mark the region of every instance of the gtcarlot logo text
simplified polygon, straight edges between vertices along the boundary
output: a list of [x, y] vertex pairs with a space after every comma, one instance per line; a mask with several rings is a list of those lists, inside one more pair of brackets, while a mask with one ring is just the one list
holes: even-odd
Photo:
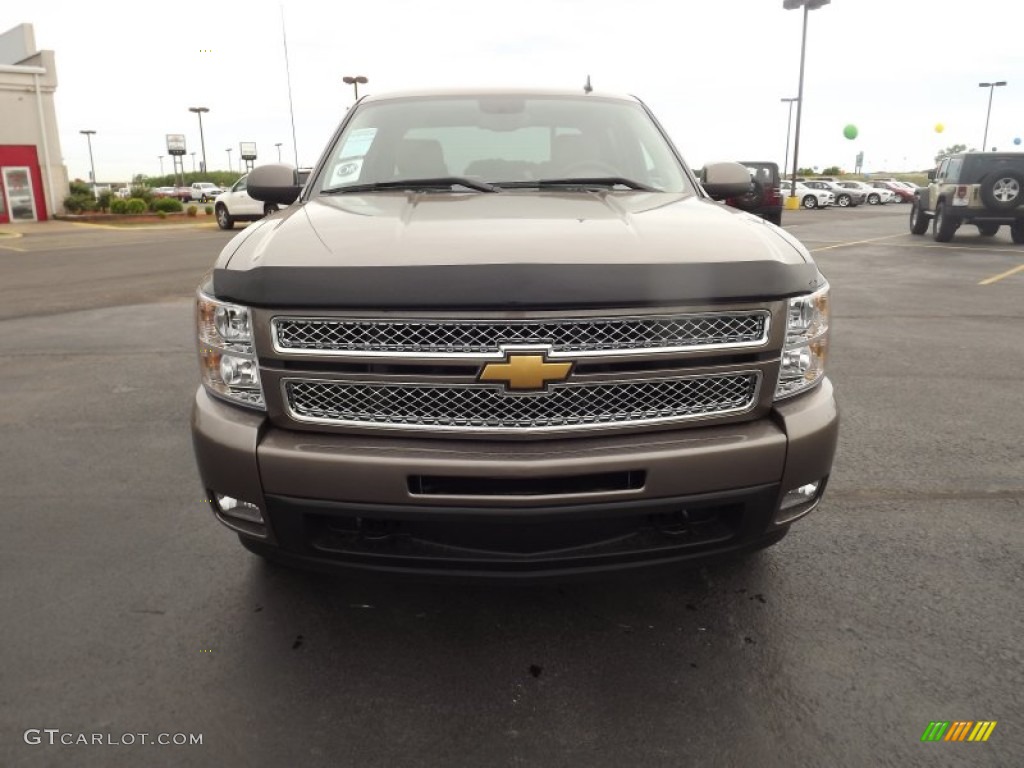
[[32, 745], [97, 746], [127, 746], [140, 745], [174, 746], [203, 745], [203, 734], [185, 733], [123, 733], [119, 734], [103, 733], [65, 732], [59, 729], [44, 728], [42, 729], [27, 729], [23, 735], [24, 743]]

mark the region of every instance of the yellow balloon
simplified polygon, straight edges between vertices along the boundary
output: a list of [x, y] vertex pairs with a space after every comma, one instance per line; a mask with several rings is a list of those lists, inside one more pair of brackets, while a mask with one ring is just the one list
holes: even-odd
[[937, 123], [934, 128], [936, 133], [942, 133], [944, 130], [944, 125], [941, 123]]

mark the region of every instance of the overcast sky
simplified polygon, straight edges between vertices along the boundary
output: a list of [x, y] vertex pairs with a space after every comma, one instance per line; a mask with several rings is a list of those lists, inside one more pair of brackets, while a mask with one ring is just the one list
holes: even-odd
[[[282, 7], [287, 34], [299, 164], [311, 166], [353, 99], [352, 88], [340, 82], [343, 75], [367, 75], [361, 94], [437, 86], [536, 86], [581, 88], [589, 73], [595, 89], [635, 94], [652, 107], [691, 166], [719, 159], [784, 159], [788, 108], [779, 99], [797, 95], [802, 12], [782, 10], [782, 0], [633, 0], [627, 3], [596, 0], [449, 0], [277, 1], [258, 0], [152, 4], [37, 0], [0, 5], [0, 33], [21, 22], [33, 23], [38, 48], [55, 50], [59, 81], [56, 100], [64, 161], [72, 177], [88, 177], [88, 149], [79, 129], [96, 129], [93, 145], [98, 181], [122, 181], [135, 173], [158, 174], [167, 133], [185, 133], [189, 152], [201, 152], [197, 117], [187, 107], [208, 106], [203, 122], [210, 169], [227, 169], [227, 146], [237, 170], [239, 141], [256, 141], [261, 162], [276, 162], [278, 141], [285, 161], [294, 160], [282, 34]], [[865, 171], [929, 168], [936, 150], [954, 143], [981, 146], [989, 94], [980, 81], [1007, 80], [1009, 85], [995, 90], [988, 145], [1012, 150], [1014, 137], [1024, 137], [1024, 51], [1019, 0], [835, 0], [809, 17], [800, 165], [852, 169], [857, 151], [865, 152]], [[847, 123], [860, 129], [856, 141], [843, 138]]]

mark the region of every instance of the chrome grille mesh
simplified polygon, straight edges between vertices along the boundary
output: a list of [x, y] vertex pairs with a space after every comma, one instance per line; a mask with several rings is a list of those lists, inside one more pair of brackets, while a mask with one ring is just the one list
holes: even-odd
[[548, 392], [530, 395], [509, 395], [497, 388], [475, 385], [438, 384], [434, 385], [375, 383], [319, 380], [285, 380], [285, 398], [292, 417], [302, 421], [340, 425], [464, 431], [532, 431], [595, 426], [647, 424], [742, 412], [754, 406], [760, 377], [755, 371], [734, 374], [648, 380], [584, 383], [552, 387]]
[[768, 326], [766, 310], [698, 314], [608, 318], [565, 318], [517, 321], [400, 320], [280, 317], [273, 320], [274, 344], [278, 351], [332, 354], [466, 355], [499, 354], [503, 345], [546, 345], [555, 353], [605, 353], [694, 349], [724, 346], [753, 346], [766, 342]]

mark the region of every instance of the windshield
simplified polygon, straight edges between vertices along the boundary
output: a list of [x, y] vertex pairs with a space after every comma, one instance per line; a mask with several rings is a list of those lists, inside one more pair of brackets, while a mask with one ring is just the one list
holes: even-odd
[[499, 96], [409, 97], [361, 104], [341, 136], [331, 148], [328, 163], [318, 182], [318, 192], [413, 180], [463, 179], [500, 186], [529, 187], [533, 183], [586, 179], [603, 180], [608, 186], [631, 185], [671, 192], [692, 191], [681, 166], [661, 133], [639, 103], [585, 96]]

